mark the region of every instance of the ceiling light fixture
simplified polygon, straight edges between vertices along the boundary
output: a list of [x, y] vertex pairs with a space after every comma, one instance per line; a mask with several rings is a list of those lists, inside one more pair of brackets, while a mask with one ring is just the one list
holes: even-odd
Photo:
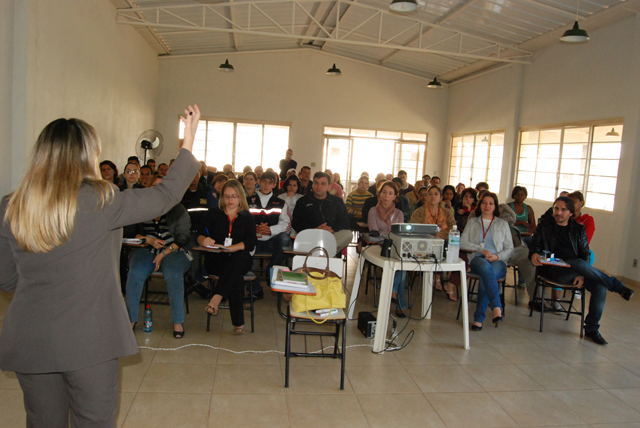
[[576, 20], [574, 24], [572, 29], [566, 31], [560, 39], [561, 41], [569, 43], [580, 43], [588, 41], [590, 39], [586, 31], [579, 28], [578, 20], [579, 18], [579, 0], [578, 0], [577, 5], [576, 16]]
[[611, 137], [619, 137], [620, 135], [619, 133], [614, 130], [616, 129], [612, 127], [611, 131], [607, 133], [606, 132], [606, 136]]
[[332, 76], [340, 76], [341, 74], [341, 70], [337, 68], [335, 64], [333, 64], [333, 66], [329, 69], [327, 70], [326, 74]]
[[228, 58], [224, 63], [219, 66], [218, 70], [225, 72], [233, 72], [235, 71], [233, 66], [230, 64], [229, 63]]
[[427, 88], [434, 89], [442, 89], [443, 87], [441, 83], [442, 82], [437, 81], [437, 77], [434, 77], [433, 81], [429, 82], [427, 86]]
[[417, 11], [418, 5], [416, 0], [393, 0], [391, 4], [390, 3], [389, 8], [392, 12], [401, 13], [409, 13]]
[[487, 137], [486, 136], [480, 141], [483, 143], [488, 143], [489, 141]]

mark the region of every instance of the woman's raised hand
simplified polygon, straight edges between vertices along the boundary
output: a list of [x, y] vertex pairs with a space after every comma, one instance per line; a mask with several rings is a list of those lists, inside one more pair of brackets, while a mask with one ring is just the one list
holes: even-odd
[[185, 110], [185, 117], [181, 116], [180, 119], [185, 123], [184, 136], [182, 147], [190, 151], [192, 151], [195, 135], [199, 121], [200, 117], [200, 112], [198, 106], [194, 104], [194, 106], [188, 106]]

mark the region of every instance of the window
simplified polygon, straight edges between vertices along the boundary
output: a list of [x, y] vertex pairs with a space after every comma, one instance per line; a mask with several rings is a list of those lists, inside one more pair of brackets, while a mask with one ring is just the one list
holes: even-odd
[[323, 169], [329, 169], [335, 173], [339, 173], [346, 189], [352, 189], [351, 184], [355, 185], [363, 172], [368, 172], [371, 182], [379, 172], [391, 173], [396, 177], [398, 170], [405, 170], [407, 174], [407, 181], [412, 184], [421, 179], [424, 169], [427, 140], [427, 134], [390, 131], [371, 130], [329, 127], [324, 127], [324, 152]]
[[[284, 124], [252, 123], [211, 119], [204, 119], [199, 121], [194, 143], [193, 154], [199, 160], [204, 160], [208, 166], [212, 166], [221, 170], [225, 164], [232, 164], [234, 171], [241, 171], [247, 164], [254, 169], [260, 164], [265, 170], [270, 167], [279, 174], [279, 160], [283, 158], [289, 145], [289, 137], [290, 125]], [[179, 138], [184, 138], [184, 124], [180, 121]]]
[[552, 202], [561, 191], [581, 191], [585, 196], [585, 207], [613, 211], [623, 128], [622, 122], [557, 126], [552, 128], [525, 129], [520, 132], [520, 147], [517, 178], [517, 184], [528, 188], [530, 194], [533, 198]]
[[481, 133], [453, 136], [450, 165], [449, 183], [455, 186], [460, 182], [469, 187], [473, 187], [479, 182], [487, 182], [491, 191], [495, 193], [499, 193], [502, 168], [502, 163], [504, 143], [504, 132]]

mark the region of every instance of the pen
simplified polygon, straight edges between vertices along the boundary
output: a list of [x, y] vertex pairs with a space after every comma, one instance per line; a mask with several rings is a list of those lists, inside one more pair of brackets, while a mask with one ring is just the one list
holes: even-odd
[[207, 234], [210, 238], [210, 232], [209, 234], [208, 228], [205, 227], [205, 229], [207, 233]]

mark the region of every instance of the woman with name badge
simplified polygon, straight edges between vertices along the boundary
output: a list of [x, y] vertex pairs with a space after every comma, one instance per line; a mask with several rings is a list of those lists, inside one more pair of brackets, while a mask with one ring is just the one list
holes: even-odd
[[480, 276], [476, 309], [471, 330], [478, 331], [482, 329], [487, 307], [491, 306], [493, 313], [492, 322], [497, 326], [502, 319], [502, 304], [500, 298], [500, 289], [497, 281], [506, 276], [506, 264], [513, 251], [513, 243], [509, 226], [507, 222], [499, 218], [498, 198], [494, 193], [486, 192], [481, 197], [475, 211], [476, 217], [469, 219], [461, 238], [461, 248], [472, 252], [469, 256], [471, 272]]
[[250, 213], [243, 187], [237, 180], [228, 180], [222, 188], [219, 206], [209, 210], [204, 226], [204, 230], [200, 231], [197, 239], [198, 245], [216, 248], [220, 248], [221, 252], [217, 253], [206, 253], [205, 258], [205, 267], [208, 274], [215, 275], [219, 278], [212, 297], [204, 310], [215, 316], [218, 312], [220, 303], [223, 298], [228, 298], [231, 319], [234, 327], [233, 335], [242, 335], [244, 331], [244, 317], [243, 306], [244, 284], [243, 276], [252, 268], [252, 262], [251, 253], [254, 249], [256, 244], [256, 227], [253, 217]]

